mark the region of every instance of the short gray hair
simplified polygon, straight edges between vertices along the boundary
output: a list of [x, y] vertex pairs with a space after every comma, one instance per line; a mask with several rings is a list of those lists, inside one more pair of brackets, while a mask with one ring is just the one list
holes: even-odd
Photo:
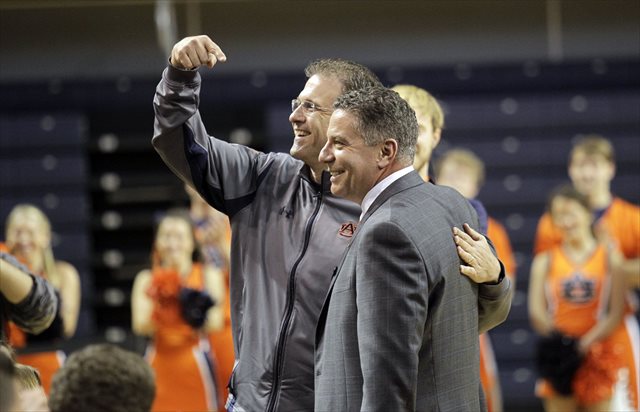
[[382, 86], [382, 84], [377, 76], [368, 68], [358, 63], [348, 60], [337, 58], [326, 58], [313, 61], [305, 68], [305, 75], [309, 78], [317, 74], [323, 77], [334, 78], [340, 81], [343, 86], [342, 93], [345, 93], [363, 88], [377, 86]]
[[339, 97], [334, 104], [334, 109], [346, 111], [356, 117], [357, 122], [354, 126], [364, 139], [365, 143], [370, 146], [381, 143], [386, 139], [391, 138], [398, 142], [398, 158], [411, 164], [415, 155], [418, 133], [418, 126], [415, 112], [409, 105], [396, 91], [380, 86], [375, 86], [352, 91]]

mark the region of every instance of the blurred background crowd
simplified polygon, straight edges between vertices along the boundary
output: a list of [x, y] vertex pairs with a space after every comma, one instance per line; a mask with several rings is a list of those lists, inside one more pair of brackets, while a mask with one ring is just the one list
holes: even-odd
[[[11, 325], [11, 339], [19, 362], [38, 367], [45, 392], [50, 390], [52, 376], [68, 355], [91, 344], [107, 342], [146, 356], [157, 375], [208, 359], [220, 403], [233, 363], [227, 288], [229, 233], [226, 217], [214, 211], [170, 172], [151, 147], [154, 90], [173, 44], [183, 36], [205, 33], [218, 41], [229, 61], [204, 75], [201, 112], [210, 135], [265, 151], [288, 151], [291, 142], [290, 103], [305, 83], [302, 70], [309, 61], [321, 57], [343, 57], [369, 66], [387, 86], [410, 84], [429, 90], [442, 107], [445, 125], [428, 174], [439, 183], [453, 186], [467, 197], [480, 199], [494, 222], [489, 234], [517, 287], [508, 321], [489, 333], [494, 352], [487, 373], [495, 375], [496, 398], [491, 410], [541, 410], [536, 394], [535, 337], [550, 327], [538, 316], [546, 307], [543, 283], [533, 281], [536, 255], [559, 243], [542, 218], [552, 189], [568, 182], [587, 198], [586, 211], [603, 210], [617, 197], [637, 206], [640, 198], [640, 2], [633, 0], [597, 0], [319, 1], [123, 1], [3, 0], [0, 4], [0, 223], [4, 249], [53, 285], [62, 304], [48, 334], [30, 335]], [[188, 273], [183, 299], [199, 300], [200, 312], [180, 315], [189, 320], [177, 326], [166, 297], [178, 286], [177, 273]], [[596, 240], [617, 246], [628, 261], [640, 257], [638, 238], [621, 239], [612, 231], [595, 230]], [[194, 330], [205, 333], [212, 357], [193, 355]], [[623, 233], [638, 233], [640, 222], [637, 210], [616, 223]], [[186, 350], [181, 356], [162, 357], [163, 349], [176, 347], [176, 338]], [[584, 165], [575, 149], [587, 137], [593, 144], [581, 152], [593, 162]], [[569, 213], [580, 215], [579, 200], [566, 193], [557, 196], [576, 201]], [[590, 212], [584, 237], [590, 237]], [[634, 317], [634, 309], [627, 306], [624, 313]], [[626, 291], [637, 294], [637, 283]]]

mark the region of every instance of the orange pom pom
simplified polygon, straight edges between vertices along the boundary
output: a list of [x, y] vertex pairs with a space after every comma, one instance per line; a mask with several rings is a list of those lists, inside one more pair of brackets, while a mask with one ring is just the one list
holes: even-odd
[[181, 285], [180, 277], [177, 271], [173, 269], [155, 268], [152, 273], [152, 281], [147, 293], [154, 303], [152, 318], [157, 325], [170, 324], [180, 320], [180, 310], [178, 298]]
[[620, 355], [621, 348], [617, 345], [607, 342], [599, 342], [592, 345], [581, 366], [576, 373], [573, 382], [573, 387], [574, 395], [580, 405], [589, 406], [608, 399], [612, 397], [614, 385], [617, 379], [617, 374], [618, 370], [622, 365], [622, 359]]

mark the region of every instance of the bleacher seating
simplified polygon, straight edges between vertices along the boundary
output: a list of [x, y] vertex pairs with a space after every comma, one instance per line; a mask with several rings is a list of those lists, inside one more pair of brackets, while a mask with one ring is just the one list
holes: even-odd
[[92, 303], [93, 283], [90, 258], [92, 251], [90, 232], [88, 224], [91, 211], [87, 191], [89, 172], [85, 146], [87, 138], [86, 118], [82, 113], [53, 111], [0, 115], [0, 212], [2, 221], [0, 225], [4, 239], [6, 217], [16, 204], [30, 203], [42, 209], [52, 223], [52, 245], [55, 258], [71, 262], [79, 272], [82, 284], [82, 300], [76, 336], [82, 337], [92, 333], [94, 326], [94, 317]]

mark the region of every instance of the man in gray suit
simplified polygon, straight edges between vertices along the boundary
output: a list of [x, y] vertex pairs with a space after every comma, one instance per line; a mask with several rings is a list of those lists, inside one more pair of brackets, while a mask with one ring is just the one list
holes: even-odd
[[468, 223], [477, 228], [477, 216], [468, 202], [454, 190], [424, 182], [412, 167], [418, 130], [415, 113], [396, 92], [382, 87], [374, 87], [348, 93], [338, 98], [329, 124], [328, 139], [318, 158], [329, 167], [332, 193], [361, 204], [362, 212], [359, 225], [336, 271], [321, 313], [316, 334], [315, 371], [315, 411], [474, 411], [486, 408], [480, 394], [478, 332], [478, 285], [459, 275], [460, 261], [449, 229]]

